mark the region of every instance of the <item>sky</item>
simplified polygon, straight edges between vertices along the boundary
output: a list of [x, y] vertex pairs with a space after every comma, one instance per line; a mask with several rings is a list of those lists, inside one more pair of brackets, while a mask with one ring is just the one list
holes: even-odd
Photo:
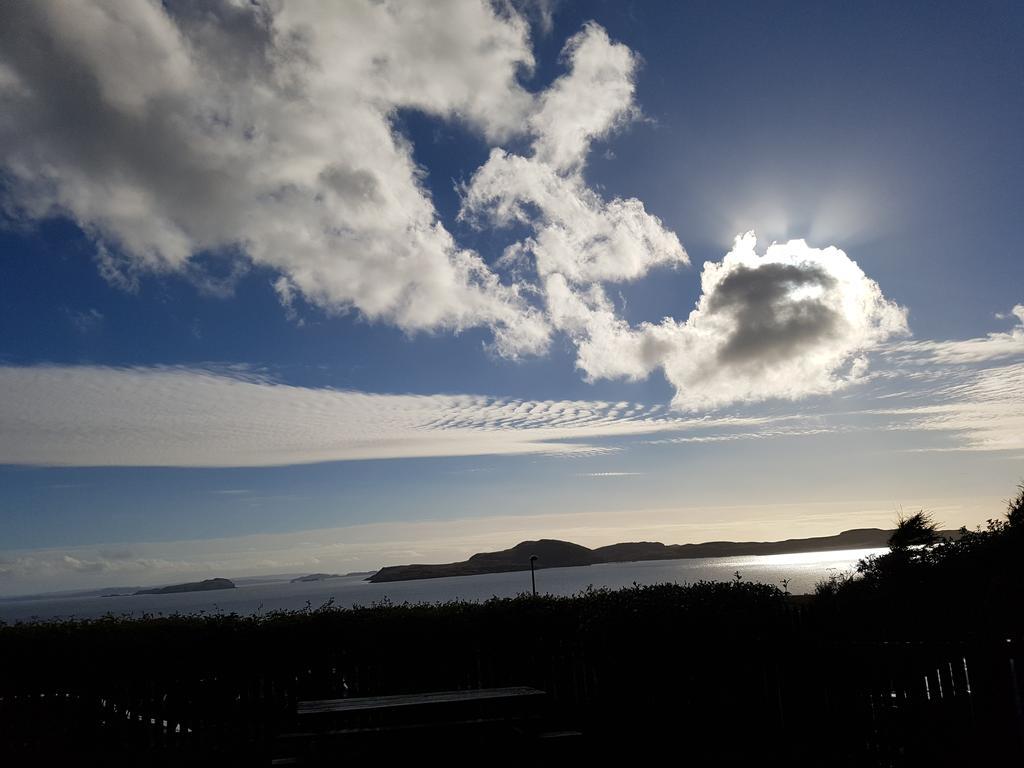
[[0, 594], [274, 573], [350, 572], [409, 562], [442, 562], [544, 536], [595, 546], [621, 541], [772, 540], [891, 525], [900, 511], [930, 510], [945, 527], [974, 526], [998, 515], [1024, 473], [1024, 271], [1019, 234], [1024, 168], [1024, 12], [1017, 2], [485, 2], [476, 0], [311, 2], [43, 0], [2, 4], [0, 20]]

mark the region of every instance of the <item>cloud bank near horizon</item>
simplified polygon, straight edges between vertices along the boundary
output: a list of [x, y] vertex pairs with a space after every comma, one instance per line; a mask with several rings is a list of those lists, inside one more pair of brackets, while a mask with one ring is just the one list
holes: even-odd
[[[703, 265], [701, 298], [687, 319], [630, 326], [608, 298], [608, 286], [690, 264], [679, 238], [637, 198], [603, 197], [583, 175], [591, 148], [637, 119], [638, 56], [593, 22], [568, 39], [561, 55], [566, 72], [541, 91], [524, 88], [534, 65], [529, 24], [509, 6], [471, 0], [436, 3], [386, 2], [253, 4], [173, 2], [71, 4], [42, 0], [0, 8], [0, 163], [4, 181], [2, 207], [7, 218], [23, 224], [63, 215], [94, 239], [99, 268], [111, 283], [131, 290], [145, 274], [186, 273], [213, 292], [230, 290], [203, 272], [204, 260], [212, 258], [269, 268], [285, 314], [294, 318], [304, 302], [328, 313], [350, 312], [412, 332], [490, 328], [494, 352], [509, 358], [544, 354], [557, 333], [571, 339], [584, 377], [642, 379], [660, 369], [675, 388], [674, 407], [694, 411], [775, 398], [795, 399], [834, 391], [858, 379], [873, 348], [906, 330], [905, 313], [840, 249], [811, 249], [801, 241], [773, 245], [759, 256], [752, 236], [741, 237], [722, 261]], [[469, 126], [492, 150], [462, 189], [461, 221], [497, 232], [529, 232], [494, 256], [463, 248], [437, 213], [422, 169], [394, 119], [404, 109]]]

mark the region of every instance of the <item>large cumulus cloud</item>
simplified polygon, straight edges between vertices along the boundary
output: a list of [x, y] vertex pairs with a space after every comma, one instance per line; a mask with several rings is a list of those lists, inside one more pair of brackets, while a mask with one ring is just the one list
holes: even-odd
[[684, 323], [668, 318], [658, 324], [647, 323], [633, 329], [615, 317], [605, 297], [577, 300], [564, 290], [560, 300], [573, 311], [579, 340], [579, 367], [592, 378], [610, 377], [643, 378], [659, 367], [676, 389], [674, 405], [691, 411], [733, 403], [778, 398], [792, 399], [831, 392], [860, 377], [867, 365], [865, 353], [887, 339], [907, 332], [906, 311], [884, 297], [879, 287], [842, 250], [832, 247], [817, 250], [801, 240], [773, 244], [759, 255], [753, 233], [738, 238], [722, 262], [705, 262], [701, 278], [702, 296]]
[[526, 120], [534, 100], [519, 84], [516, 76], [533, 65], [526, 24], [513, 14], [500, 15], [486, 2], [287, 3], [179, 2], [40, 2], [4, 3], [0, 25], [0, 160], [5, 171], [7, 213], [22, 219], [69, 215], [98, 241], [104, 273], [127, 286], [140, 271], [185, 270], [198, 253], [237, 253], [281, 273], [278, 289], [284, 298], [297, 293], [327, 310], [353, 309], [408, 330], [492, 326], [506, 354], [543, 351], [549, 333], [541, 316], [520, 297], [516, 287], [501, 282], [478, 255], [458, 246], [437, 216], [408, 145], [390, 125], [396, 109], [409, 108], [469, 123], [491, 140], [506, 137]]
[[829, 392], [858, 377], [868, 365], [864, 353], [892, 336], [907, 333], [906, 312], [883, 296], [881, 289], [842, 250], [832, 247], [817, 250], [801, 240], [773, 244], [761, 255], [756, 252], [756, 240], [751, 234], [740, 238], [721, 263], [706, 263], [701, 280], [703, 296], [685, 324], [674, 328], [684, 342], [664, 355], [662, 363], [667, 376], [677, 387], [676, 403], [691, 409], [735, 401], [753, 401], [771, 397], [795, 398]]

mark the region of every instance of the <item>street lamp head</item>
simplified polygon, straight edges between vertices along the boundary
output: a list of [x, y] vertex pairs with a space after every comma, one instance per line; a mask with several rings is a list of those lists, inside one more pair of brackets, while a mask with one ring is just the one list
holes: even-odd
[[531, 563], [537, 560], [539, 558], [535, 555], [531, 555], [530, 558]]

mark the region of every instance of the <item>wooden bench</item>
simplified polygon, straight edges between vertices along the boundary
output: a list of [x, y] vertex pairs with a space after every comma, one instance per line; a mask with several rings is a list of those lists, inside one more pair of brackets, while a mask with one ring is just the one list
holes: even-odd
[[279, 736], [280, 751], [300, 756], [288, 762], [311, 763], [325, 762], [339, 754], [350, 756], [362, 752], [377, 757], [382, 753], [414, 753], [421, 757], [434, 749], [441, 750], [448, 761], [462, 750], [471, 750], [483, 744], [515, 746], [536, 737], [534, 725], [540, 718], [545, 693], [534, 687], [510, 687], [305, 701], [298, 702], [296, 709], [297, 731]]

